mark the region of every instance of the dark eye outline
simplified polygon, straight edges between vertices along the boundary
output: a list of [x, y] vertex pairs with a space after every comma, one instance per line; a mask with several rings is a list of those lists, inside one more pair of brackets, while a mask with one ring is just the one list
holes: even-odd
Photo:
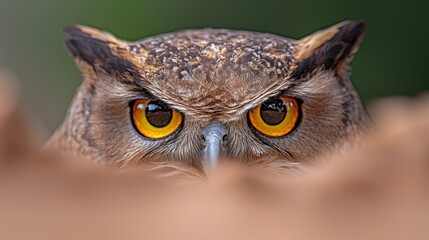
[[169, 107], [169, 105], [161, 100], [149, 98], [138, 98], [131, 100], [128, 105], [129, 107], [129, 115], [131, 124], [133, 128], [133, 129], [137, 134], [138, 135], [146, 140], [153, 141], [158, 141], [167, 139], [172, 138], [178, 134], [182, 129], [184, 125], [185, 119], [185, 115], [181, 112], [177, 110], [170, 107], [173, 111], [175, 111], [180, 114], [182, 119], [180, 124], [174, 131], [167, 135], [163, 137], [158, 138], [154, 138], [148, 137], [142, 134], [138, 129], [134, 120], [133, 111], [134, 105], [137, 101], [141, 100], [158, 101], [162, 102], [164, 104]]
[[298, 113], [298, 117], [294, 126], [287, 134], [280, 136], [271, 136], [264, 133], [258, 130], [252, 123], [249, 116], [252, 110], [261, 105], [263, 102], [246, 112], [246, 119], [249, 127], [253, 133], [257, 136], [258, 136], [270, 139], [280, 139], [289, 137], [293, 135], [299, 127], [302, 122], [303, 116], [303, 112], [302, 107], [304, 104], [303, 100], [299, 98], [282, 94], [279, 95], [275, 96], [274, 96], [264, 101], [264, 102], [271, 99], [280, 98], [294, 98], [297, 103]]

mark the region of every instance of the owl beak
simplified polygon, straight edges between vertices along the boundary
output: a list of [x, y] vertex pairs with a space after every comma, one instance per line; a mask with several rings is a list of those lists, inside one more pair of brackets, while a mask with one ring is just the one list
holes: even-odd
[[213, 171], [217, 165], [220, 157], [223, 155], [224, 149], [224, 142], [227, 135], [227, 131], [228, 131], [227, 127], [223, 124], [216, 122], [208, 124], [203, 130], [202, 133], [202, 138], [205, 145], [203, 152], [202, 160], [205, 172], [209, 173]]

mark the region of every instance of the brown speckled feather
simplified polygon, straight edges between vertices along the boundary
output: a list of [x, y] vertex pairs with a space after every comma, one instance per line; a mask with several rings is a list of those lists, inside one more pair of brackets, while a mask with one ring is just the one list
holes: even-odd
[[[77, 93], [65, 121], [47, 145], [104, 163], [115, 162], [121, 164], [147, 162], [179, 164], [200, 168], [202, 145], [200, 136], [204, 125], [214, 121], [228, 125], [228, 143], [225, 147], [230, 159], [254, 162], [269, 158], [287, 162], [301, 162], [310, 161], [312, 157], [333, 148], [340, 148], [346, 140], [362, 130], [367, 122], [366, 114], [348, 76], [348, 63], [358, 47], [366, 28], [365, 23], [348, 21], [315, 33], [299, 40], [294, 40], [270, 34], [220, 29], [187, 30], [150, 37], [136, 42], [128, 42], [118, 39], [109, 33], [82, 26], [65, 28], [68, 37], [66, 44], [86, 79]], [[281, 138], [270, 138], [256, 132], [247, 122], [247, 112], [272, 96], [292, 97], [300, 100], [302, 114], [299, 124], [293, 132]], [[130, 102], [140, 99], [160, 99], [183, 114], [184, 122], [180, 129], [170, 136], [159, 140], [145, 139], [136, 132], [130, 118]]]

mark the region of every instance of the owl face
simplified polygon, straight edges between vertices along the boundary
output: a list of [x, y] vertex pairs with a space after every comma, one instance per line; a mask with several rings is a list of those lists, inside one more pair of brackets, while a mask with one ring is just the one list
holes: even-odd
[[107, 33], [87, 27], [79, 26], [64, 29], [69, 36], [66, 43], [85, 79], [77, 92], [65, 121], [47, 144], [79, 156], [105, 163], [127, 164], [148, 162], [156, 164], [173, 165], [179, 164], [210, 172], [220, 161], [235, 161], [247, 163], [280, 162], [306, 162], [317, 154], [338, 146], [363, 126], [366, 118], [361, 103], [348, 78], [347, 64], [356, 51], [366, 26], [359, 22], [344, 22], [325, 30], [317, 32], [300, 40], [293, 40], [269, 34], [227, 30], [190, 30], [157, 36], [131, 43], [120, 40]]

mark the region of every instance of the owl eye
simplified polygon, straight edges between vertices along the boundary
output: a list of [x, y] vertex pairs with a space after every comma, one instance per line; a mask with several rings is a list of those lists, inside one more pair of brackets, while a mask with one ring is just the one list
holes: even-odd
[[137, 100], [133, 103], [132, 112], [132, 117], [135, 128], [144, 136], [148, 138], [159, 139], [167, 136], [171, 134], [180, 127], [183, 118], [181, 113], [175, 110], [170, 108], [167, 104], [159, 100]]
[[296, 99], [284, 97], [278, 98], [271, 98], [267, 100], [255, 108], [250, 111], [248, 116], [251, 123], [256, 129], [267, 136], [276, 137], [284, 136], [292, 131], [296, 125], [299, 117], [299, 107]]

